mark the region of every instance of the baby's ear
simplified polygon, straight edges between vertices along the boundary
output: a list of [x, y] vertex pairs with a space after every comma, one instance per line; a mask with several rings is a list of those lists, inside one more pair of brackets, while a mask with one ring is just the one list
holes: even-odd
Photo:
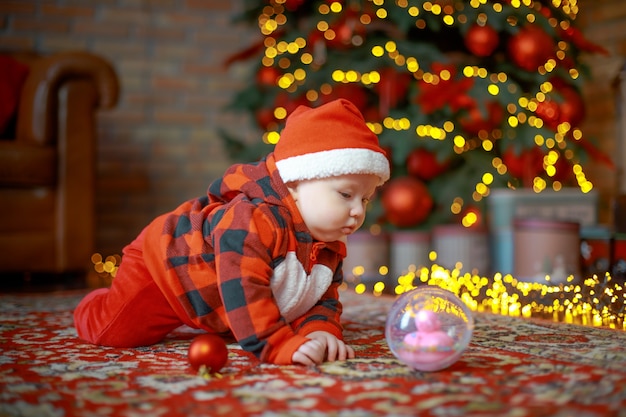
[[292, 197], [295, 201], [298, 201], [298, 188], [299, 182], [290, 182], [285, 184]]

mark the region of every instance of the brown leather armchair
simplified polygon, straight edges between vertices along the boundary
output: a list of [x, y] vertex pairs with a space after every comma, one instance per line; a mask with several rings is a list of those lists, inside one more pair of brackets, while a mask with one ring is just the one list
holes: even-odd
[[96, 126], [98, 109], [111, 108], [117, 103], [119, 88], [118, 79], [112, 65], [102, 58], [87, 52], [65, 52], [44, 56], [14, 54], [15, 59], [29, 66], [29, 71], [20, 93], [14, 137], [0, 140], [0, 272], [35, 272], [58, 273], [86, 271], [94, 248], [95, 219]]

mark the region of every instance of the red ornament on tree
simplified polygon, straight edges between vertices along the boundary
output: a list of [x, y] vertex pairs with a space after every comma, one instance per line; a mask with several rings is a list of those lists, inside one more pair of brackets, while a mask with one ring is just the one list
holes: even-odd
[[546, 63], [547, 60], [553, 56], [555, 47], [554, 39], [542, 29], [535, 25], [527, 25], [509, 39], [508, 46], [508, 53], [512, 61], [519, 67], [528, 71], [537, 71], [538, 67]]
[[228, 358], [228, 350], [225, 343], [221, 337], [213, 334], [203, 334], [194, 338], [189, 346], [188, 355], [188, 359], [191, 366], [194, 370], [202, 370], [201, 367], [205, 366], [207, 373], [215, 373], [220, 371], [226, 363]]
[[283, 107], [286, 111], [288, 115], [292, 113], [295, 109], [301, 105], [309, 105], [309, 103], [305, 96], [301, 95], [302, 96], [295, 97], [285, 92], [281, 92], [276, 96], [275, 103], [275, 107]]
[[420, 106], [421, 111], [426, 114], [430, 114], [448, 105], [454, 111], [471, 106], [474, 100], [467, 94], [474, 84], [474, 79], [463, 76], [457, 79], [457, 67], [453, 64], [446, 64], [435, 61], [432, 65], [432, 72], [439, 75], [444, 71], [450, 72], [450, 77], [446, 79], [441, 78], [437, 83], [426, 82], [422, 77], [418, 84], [418, 91], [414, 101]]
[[388, 222], [398, 227], [410, 227], [415, 226], [422, 222], [427, 218], [431, 211], [433, 206], [433, 200], [426, 185], [421, 181], [412, 177], [400, 177], [391, 180], [383, 189], [381, 198], [381, 202]]
[[484, 216], [479, 208], [473, 205], [470, 205], [462, 210], [458, 216], [461, 222], [465, 227], [479, 229], [483, 228], [483, 220]]
[[560, 113], [559, 104], [552, 99], [546, 98], [546, 100], [537, 103], [537, 107], [535, 111], [538, 117], [542, 119], [547, 127], [555, 131], [559, 123], [559, 119]]
[[411, 75], [405, 72], [399, 72], [389, 66], [379, 70], [380, 76], [380, 80], [374, 87], [380, 98], [381, 115], [386, 116], [389, 109], [394, 108], [405, 98], [412, 79]]
[[344, 98], [350, 101], [360, 110], [367, 108], [368, 100], [368, 96], [366, 90], [358, 84], [354, 83], [348, 83], [344, 84], [342, 83], [334, 86], [330, 94], [320, 96], [322, 105], [339, 98]]
[[543, 171], [543, 154], [539, 148], [535, 146], [529, 149], [524, 149], [518, 154], [515, 153], [513, 146], [508, 147], [502, 155], [502, 159], [510, 174], [515, 178], [522, 180], [524, 185], [530, 185], [533, 179]]
[[467, 110], [468, 114], [460, 118], [460, 123], [463, 129], [467, 132], [474, 135], [478, 134], [481, 130], [490, 131], [500, 125], [504, 116], [504, 111], [500, 104], [496, 102], [488, 102], [486, 105], [486, 113], [485, 115], [477, 105], [473, 105]]
[[344, 49], [353, 47], [355, 42], [359, 44], [362, 43], [366, 33], [366, 28], [360, 21], [357, 14], [353, 10], [348, 10], [343, 18], [331, 25], [330, 29], [333, 30], [335, 36], [331, 39], [326, 38], [328, 46], [339, 49]]
[[305, 3], [305, 0], [285, 0], [284, 3], [285, 8], [290, 11], [295, 11]]
[[555, 102], [558, 102], [559, 111], [558, 118], [558, 123], [568, 122], [572, 128], [580, 125], [585, 117], [586, 111], [584, 101], [576, 88], [569, 84], [561, 78], [557, 77], [552, 77], [550, 80], [553, 86], [553, 93], [560, 95], [560, 100], [554, 99]]
[[381, 146], [385, 153], [385, 155], [390, 167], [391, 173], [393, 176], [393, 159], [392, 148], [389, 146]]
[[584, 102], [578, 92], [573, 87], [566, 87], [558, 90], [558, 93], [563, 97], [563, 101], [559, 104], [559, 123], [568, 122], [571, 127], [578, 127], [583, 121], [585, 117], [586, 111]]
[[499, 36], [497, 31], [492, 27], [488, 25], [481, 26], [483, 25], [473, 24], [466, 34], [464, 41], [466, 48], [473, 54], [480, 57], [490, 56], [498, 46], [499, 42]]
[[263, 66], [265, 67], [260, 68], [256, 75], [257, 84], [262, 87], [272, 87], [276, 86], [276, 83], [278, 79], [282, 74], [277, 68], [273, 67], [267, 67]]
[[554, 165], [555, 173], [552, 178], [553, 180], [562, 182], [563, 183], [568, 183], [573, 181], [575, 176], [574, 175], [571, 162], [566, 159], [563, 155], [560, 155], [558, 159]]
[[366, 122], [379, 122], [383, 120], [384, 116], [381, 112], [379, 106], [377, 105], [369, 105], [361, 111], [364, 118]]
[[255, 112], [255, 116], [257, 123], [260, 128], [264, 130], [268, 130], [271, 125], [277, 123], [274, 113], [273, 109], [269, 108], [260, 108]]
[[432, 179], [446, 171], [449, 165], [449, 161], [439, 161], [436, 154], [423, 148], [417, 148], [408, 154], [406, 161], [407, 172], [411, 175], [425, 181], [431, 180]]

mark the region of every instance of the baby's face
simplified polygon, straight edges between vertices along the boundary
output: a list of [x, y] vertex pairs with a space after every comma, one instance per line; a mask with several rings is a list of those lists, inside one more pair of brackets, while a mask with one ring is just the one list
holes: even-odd
[[358, 229], [363, 223], [365, 219], [365, 212], [367, 204], [372, 197], [379, 182], [379, 178], [372, 174], [350, 174], [320, 179], [301, 181], [289, 187], [290, 191], [307, 226], [316, 240], [328, 242], [341, 240]]

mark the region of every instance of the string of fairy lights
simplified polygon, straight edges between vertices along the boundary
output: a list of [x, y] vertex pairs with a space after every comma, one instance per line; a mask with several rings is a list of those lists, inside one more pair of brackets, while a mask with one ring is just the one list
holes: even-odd
[[[608, 272], [602, 276], [595, 275], [584, 279], [569, 276], [566, 283], [554, 284], [550, 282], [550, 276], [546, 276], [544, 282], [529, 282], [516, 280], [511, 274], [496, 273], [493, 277], [481, 276], [478, 271], [462, 272], [463, 265], [459, 263], [451, 270], [436, 264], [437, 254], [433, 251], [429, 256], [433, 262], [431, 266], [423, 266], [409, 265], [404, 274], [399, 276], [390, 290], [384, 279], [369, 283], [361, 279], [366, 273], [362, 266], [357, 266], [345, 276], [344, 290], [352, 290], [360, 294], [368, 292], [378, 296], [392, 292], [399, 295], [424, 285], [437, 286], [450, 291], [458, 295], [471, 310], [527, 318], [533, 317], [563, 322], [594, 326], [601, 326], [625, 330], [626, 298], [624, 283], [615, 281]], [[381, 278], [385, 278], [389, 271], [389, 267], [381, 266], [377, 272]]]

